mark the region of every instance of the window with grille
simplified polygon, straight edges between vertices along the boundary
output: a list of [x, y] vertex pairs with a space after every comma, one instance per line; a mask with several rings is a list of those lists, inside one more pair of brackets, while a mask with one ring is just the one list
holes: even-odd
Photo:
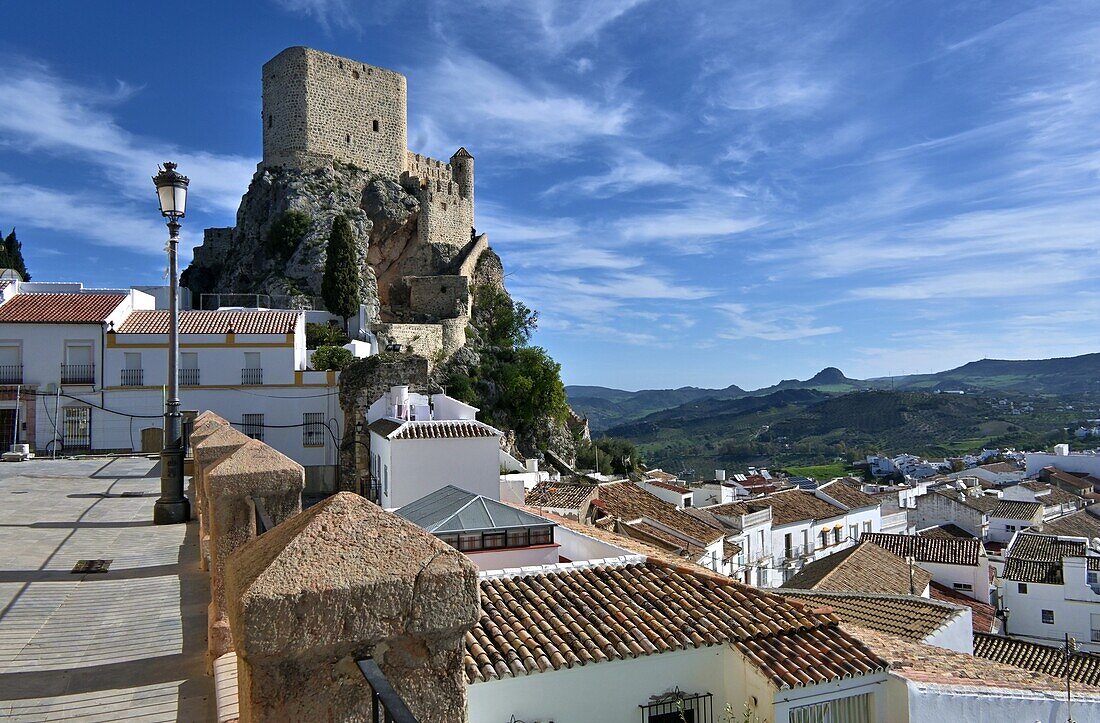
[[63, 428], [63, 448], [67, 450], [74, 449], [90, 449], [91, 426], [90, 428], [91, 407], [82, 406], [78, 407], [64, 407]]
[[862, 694], [823, 702], [817, 704], [792, 708], [789, 713], [789, 723], [870, 723], [870, 694]]
[[1091, 642], [1100, 642], [1100, 614], [1095, 614], [1090, 614]]
[[324, 446], [324, 436], [325, 432], [324, 417], [324, 413], [303, 413], [303, 446], [308, 447], [317, 447]]
[[1055, 621], [1055, 614], [1053, 610], [1043, 609], [1041, 612], [1041, 620], [1043, 624], [1049, 624], [1053, 625]]
[[1018, 594], [1028, 594], [1028, 587], [1027, 583], [1018, 583]]
[[242, 432], [253, 439], [263, 441], [264, 437], [264, 414], [242, 414]]

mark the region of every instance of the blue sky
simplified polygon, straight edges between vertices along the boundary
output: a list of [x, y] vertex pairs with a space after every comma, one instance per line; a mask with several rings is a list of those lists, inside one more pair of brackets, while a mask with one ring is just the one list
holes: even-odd
[[411, 149], [444, 159], [462, 144], [477, 157], [478, 225], [505, 261], [510, 291], [542, 314], [537, 340], [561, 362], [566, 382], [634, 388], [692, 385], [757, 387], [833, 365], [860, 377], [938, 370], [983, 357], [1040, 358], [1098, 351], [1100, 243], [1100, 7], [1093, 2], [766, 2], [639, 0], [440, 0], [405, 2], [338, 0], [260, 0], [248, 3], [4, 3], [0, 8], [6, 43], [0, 51], [0, 228], [18, 227], [30, 271], [40, 280], [82, 280], [93, 286], [156, 283], [163, 278], [163, 232], [149, 179], [159, 161], [171, 157], [193, 181], [184, 247], [200, 242], [202, 227], [229, 225], [261, 153], [259, 66], [285, 46], [308, 45], [398, 70], [409, 76]]

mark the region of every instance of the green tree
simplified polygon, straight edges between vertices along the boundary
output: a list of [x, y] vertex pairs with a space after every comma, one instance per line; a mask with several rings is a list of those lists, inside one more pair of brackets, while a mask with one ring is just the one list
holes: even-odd
[[0, 259], [3, 268], [10, 268], [15, 270], [20, 273], [24, 280], [29, 281], [31, 277], [27, 270], [21, 250], [21, 242], [17, 239], [16, 230], [13, 228], [9, 235], [3, 240], [3, 253]]
[[360, 279], [354, 234], [350, 223], [344, 215], [338, 215], [334, 220], [327, 248], [327, 254], [321, 287], [322, 297], [329, 311], [346, 320], [358, 311], [360, 300]]
[[541, 417], [549, 417], [563, 423], [569, 410], [564, 386], [560, 378], [560, 366], [541, 347], [526, 347], [514, 351], [512, 358], [500, 365], [498, 381], [501, 396], [500, 405], [512, 418], [523, 425], [532, 425]]
[[579, 470], [593, 470], [602, 474], [611, 475], [614, 471], [610, 457], [600, 450], [598, 455], [596, 454], [598, 450], [598, 446], [590, 441], [583, 441], [577, 445], [577, 454], [575, 466]]
[[293, 254], [309, 229], [311, 222], [310, 214], [294, 209], [287, 209], [270, 227], [267, 237], [268, 248], [272, 253], [285, 258]]
[[350, 341], [346, 333], [333, 323], [326, 324], [306, 322], [306, 346], [310, 349], [317, 349], [325, 345], [342, 346]]
[[505, 291], [495, 286], [482, 285], [475, 288], [473, 310], [475, 323], [482, 333], [487, 344], [491, 346], [506, 347], [521, 347], [527, 344], [533, 331], [537, 328], [538, 314], [521, 302], [514, 302]]
[[341, 370], [351, 363], [355, 358], [351, 351], [339, 346], [321, 346], [313, 353], [311, 365], [316, 370]]

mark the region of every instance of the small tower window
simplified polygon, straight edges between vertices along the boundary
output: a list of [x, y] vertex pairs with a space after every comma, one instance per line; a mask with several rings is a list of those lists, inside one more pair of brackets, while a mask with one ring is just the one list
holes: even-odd
[[352, 76], [354, 80], [358, 80], [360, 77], [359, 73], [356, 69], [352, 71]]
[[347, 144], [350, 144], [351, 141], [350, 134], [346, 134], [346, 135], [345, 139]]
[[374, 120], [372, 126], [373, 124], [373, 131], [378, 133], [379, 129], [379, 122], [378, 120]]
[[273, 123], [273, 117], [270, 113], [268, 117], [268, 122], [267, 124], [268, 128], [271, 128]]

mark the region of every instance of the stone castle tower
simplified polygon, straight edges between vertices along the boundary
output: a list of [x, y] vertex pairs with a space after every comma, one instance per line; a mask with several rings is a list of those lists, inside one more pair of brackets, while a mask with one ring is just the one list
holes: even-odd
[[419, 234], [421, 242], [464, 246], [470, 242], [474, 216], [474, 157], [461, 147], [446, 163], [407, 150], [407, 79], [399, 73], [305, 47], [290, 47], [263, 65], [263, 168], [284, 167], [306, 169], [335, 162], [356, 166], [374, 175], [394, 181], [415, 192], [421, 203]]

